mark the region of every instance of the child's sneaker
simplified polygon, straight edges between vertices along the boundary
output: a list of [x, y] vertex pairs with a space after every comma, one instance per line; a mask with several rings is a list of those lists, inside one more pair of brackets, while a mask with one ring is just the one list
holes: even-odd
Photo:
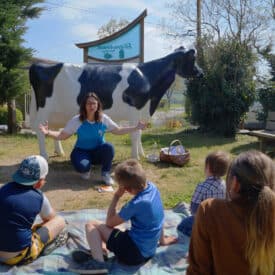
[[82, 173], [80, 174], [81, 178], [85, 180], [89, 180], [90, 179], [90, 175], [91, 173], [89, 170], [88, 172]]
[[94, 259], [90, 259], [89, 261], [84, 262], [80, 264], [77, 264], [72, 266], [68, 266], [68, 269], [73, 272], [80, 274], [106, 274], [108, 273], [108, 269], [106, 263], [102, 262], [100, 262]]
[[102, 175], [102, 179], [106, 185], [114, 185], [114, 182], [109, 173], [104, 174]]
[[103, 185], [99, 187], [97, 188], [99, 189], [97, 189], [99, 193], [108, 192], [113, 192], [114, 190], [112, 186], [110, 185]]
[[89, 260], [92, 259], [92, 256], [88, 250], [74, 250], [71, 255], [73, 260], [77, 263], [79, 263], [80, 264]]
[[[82, 263], [90, 260], [91, 258], [92, 260], [92, 256], [90, 250], [77, 249], [79, 250], [74, 250], [71, 255], [73, 260], [77, 263], [81, 264]], [[104, 261], [108, 261], [108, 257], [105, 253], [104, 255], [103, 253]]]

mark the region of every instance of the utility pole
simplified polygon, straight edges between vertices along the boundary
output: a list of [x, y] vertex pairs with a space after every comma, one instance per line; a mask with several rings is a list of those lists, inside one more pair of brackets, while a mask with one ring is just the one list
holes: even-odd
[[198, 64], [201, 65], [202, 65], [203, 61], [203, 52], [202, 48], [201, 31], [201, 0], [197, 0], [197, 35], [196, 39], [197, 55]]

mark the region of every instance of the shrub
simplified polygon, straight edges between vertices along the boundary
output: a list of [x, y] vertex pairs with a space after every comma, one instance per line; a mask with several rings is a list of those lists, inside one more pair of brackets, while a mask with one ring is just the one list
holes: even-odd
[[[8, 123], [8, 111], [7, 106], [3, 105], [5, 106], [0, 106], [0, 124], [4, 124], [7, 125]], [[18, 125], [21, 125], [23, 121], [23, 116], [22, 112], [18, 109], [16, 109], [16, 120]]]
[[250, 48], [244, 45], [241, 45], [234, 41], [221, 41], [205, 52], [205, 59], [204, 78], [200, 80], [194, 80], [189, 83], [188, 87], [187, 94], [191, 101], [192, 111], [192, 121], [199, 124], [201, 130], [205, 132], [211, 132], [228, 137], [234, 136], [241, 120], [244, 115], [248, 110], [255, 97], [255, 84], [253, 80], [254, 69], [253, 65], [254, 57]]
[[186, 95], [185, 98], [184, 107], [185, 105], [185, 112], [188, 120], [189, 119], [190, 121], [192, 112], [191, 106], [191, 102], [189, 96]]
[[275, 84], [274, 80], [272, 83], [270, 80], [270, 85], [266, 87], [259, 90], [258, 93], [259, 102], [262, 104], [263, 108], [263, 113], [260, 113], [259, 116], [262, 120], [265, 120], [267, 117], [268, 111], [275, 111]]

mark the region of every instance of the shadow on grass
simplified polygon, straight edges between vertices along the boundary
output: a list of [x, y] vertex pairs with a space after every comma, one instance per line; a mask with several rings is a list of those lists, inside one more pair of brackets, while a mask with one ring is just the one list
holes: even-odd
[[142, 137], [142, 141], [144, 145], [151, 145], [153, 140], [158, 143], [159, 147], [167, 147], [173, 140], [178, 139], [182, 142], [185, 147], [190, 149], [193, 148], [198, 148], [204, 146], [213, 146], [229, 144], [234, 142], [236, 138], [226, 138], [207, 133], [207, 134], [200, 133], [198, 130], [192, 130], [187, 129], [172, 133], [164, 132], [159, 134], [153, 133], [144, 133]]
[[245, 151], [252, 150], [259, 150], [259, 146], [258, 142], [254, 141], [256, 142], [251, 142], [251, 143], [238, 146], [237, 146], [233, 148], [232, 148], [230, 152], [235, 155], [237, 155]]
[[[259, 142], [257, 141], [253, 142], [248, 143], [250, 144], [246, 144], [234, 147], [233, 149], [232, 147], [231, 153], [237, 155], [241, 153], [242, 152], [250, 150], [260, 150], [259, 146]], [[269, 143], [264, 149], [264, 153], [269, 156], [269, 157], [274, 159], [275, 157], [275, 143]]]
[[[49, 164], [49, 172], [46, 179], [48, 183], [43, 187], [43, 191], [48, 191], [64, 189], [75, 191], [87, 190], [92, 189], [97, 190], [98, 187], [103, 184], [101, 178], [100, 167], [98, 166], [92, 168], [92, 172], [91, 176], [89, 180], [85, 180], [80, 177], [79, 173], [75, 172], [75, 171], [70, 162], [71, 161], [58, 161], [54, 160], [54, 157], [50, 157]], [[0, 171], [1, 183], [3, 184], [12, 181], [12, 177], [13, 173], [18, 169], [19, 163], [18, 164], [8, 165], [0, 165]]]
[[76, 172], [70, 161], [71, 160], [66, 160], [62, 161], [58, 160], [58, 156], [55, 161], [55, 157], [51, 157], [49, 161], [49, 174], [47, 177], [47, 182], [51, 184], [46, 184], [43, 190], [45, 191], [59, 189], [69, 189], [74, 191], [87, 190], [92, 189], [96, 190], [104, 183], [101, 179], [101, 166], [92, 166], [90, 179], [86, 180], [82, 179], [79, 173]]

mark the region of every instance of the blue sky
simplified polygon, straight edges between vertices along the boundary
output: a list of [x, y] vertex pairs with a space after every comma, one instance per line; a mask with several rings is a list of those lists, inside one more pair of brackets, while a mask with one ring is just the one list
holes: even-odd
[[[145, 61], [159, 58], [171, 52], [181, 44], [178, 42], [170, 41], [161, 34], [161, 30], [159, 26], [162, 20], [169, 20], [169, 11], [166, 7], [167, 0], [140, 0], [136, 1], [124, 0], [47, 0], [43, 5], [46, 9], [39, 18], [27, 21], [27, 25], [28, 29], [24, 37], [26, 46], [34, 49], [34, 56], [42, 58], [72, 63], [81, 63], [83, 60], [83, 50], [75, 46], [75, 43], [80, 43], [92, 41], [98, 39], [96, 34], [99, 27], [107, 23], [111, 18], [120, 19], [120, 18], [127, 19], [130, 23], [142, 13], [144, 9], [147, 9], [147, 15], [145, 18]], [[185, 47], [193, 47], [192, 36], [184, 44]]]

